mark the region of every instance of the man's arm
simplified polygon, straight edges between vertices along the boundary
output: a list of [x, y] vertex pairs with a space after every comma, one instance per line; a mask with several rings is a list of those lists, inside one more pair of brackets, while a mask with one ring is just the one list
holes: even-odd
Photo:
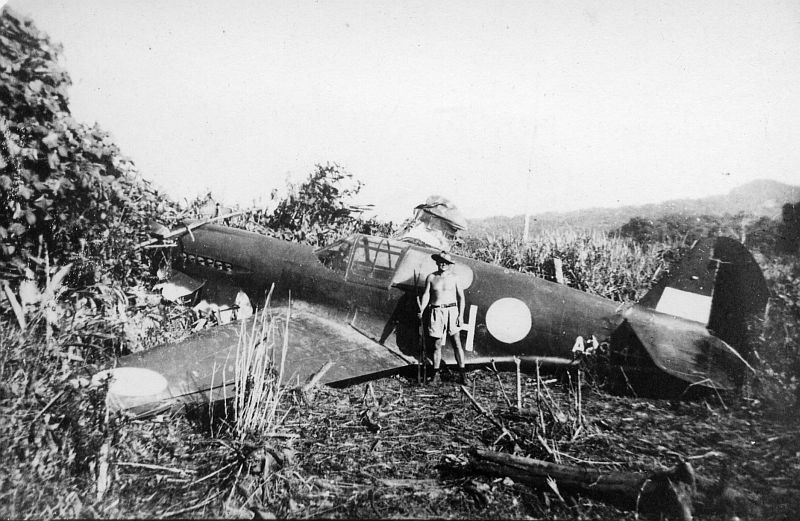
[[432, 283], [431, 282], [431, 275], [428, 275], [426, 279], [425, 288], [421, 298], [418, 302], [419, 305], [418, 316], [421, 317], [429, 302]]

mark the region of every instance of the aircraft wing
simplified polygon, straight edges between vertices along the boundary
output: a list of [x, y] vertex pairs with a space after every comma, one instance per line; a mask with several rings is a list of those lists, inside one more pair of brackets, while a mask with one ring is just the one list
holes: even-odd
[[[137, 416], [144, 416], [161, 412], [182, 404], [193, 403], [201, 404], [230, 397], [233, 393], [238, 340], [243, 326], [252, 330], [254, 317], [246, 320], [201, 331], [182, 341], [120, 358], [118, 367], [95, 375], [96, 382], [111, 374], [106, 404], [111, 411], [128, 411]], [[307, 310], [292, 309], [289, 321], [287, 349], [283, 377], [285, 383], [303, 383], [329, 362], [333, 364], [321, 379], [321, 383], [331, 383], [391, 372], [414, 363], [413, 359], [370, 340], [346, 324], [319, 316]], [[285, 319], [277, 318], [272, 352], [276, 367], [280, 365]], [[286, 308], [273, 307], [270, 311], [274, 317], [286, 317]]]

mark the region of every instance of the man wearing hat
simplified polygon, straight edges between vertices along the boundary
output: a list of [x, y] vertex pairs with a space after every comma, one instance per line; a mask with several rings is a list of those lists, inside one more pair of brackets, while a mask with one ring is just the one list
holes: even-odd
[[464, 294], [452, 269], [454, 262], [449, 254], [443, 251], [431, 256], [437, 265], [437, 271], [428, 275], [421, 301], [418, 315], [421, 319], [425, 316], [425, 333], [434, 339], [433, 369], [434, 375], [432, 381], [437, 384], [440, 380], [439, 370], [442, 356], [442, 348], [449, 336], [453, 340], [455, 356], [459, 367], [459, 383], [465, 384], [464, 361], [464, 355], [459, 334], [463, 318], [465, 303]]

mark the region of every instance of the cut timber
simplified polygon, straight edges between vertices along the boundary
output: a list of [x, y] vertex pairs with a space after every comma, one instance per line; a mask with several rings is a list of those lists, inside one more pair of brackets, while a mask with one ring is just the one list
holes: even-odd
[[692, 519], [692, 497], [695, 492], [695, 474], [690, 464], [683, 462], [668, 470], [648, 473], [624, 472], [605, 472], [572, 465], [556, 464], [530, 458], [473, 448], [470, 463], [473, 470], [493, 476], [508, 476], [516, 481], [548, 489], [547, 478], [555, 480], [560, 490], [576, 491], [618, 504], [626, 508], [665, 514], [671, 518], [688, 521]]

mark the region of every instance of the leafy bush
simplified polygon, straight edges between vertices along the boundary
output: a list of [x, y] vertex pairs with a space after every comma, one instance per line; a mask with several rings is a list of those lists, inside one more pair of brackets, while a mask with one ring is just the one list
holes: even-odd
[[137, 235], [143, 233], [148, 220], [167, 211], [172, 204], [138, 176], [134, 164], [122, 155], [109, 135], [96, 126], [90, 127], [76, 122], [69, 113], [67, 90], [71, 83], [68, 74], [58, 65], [60, 49], [30, 22], [6, 8], [0, 18], [0, 120], [0, 258], [4, 278], [11, 280], [22, 278], [27, 267], [41, 279], [46, 278], [43, 259], [47, 256], [50, 267], [74, 263], [70, 281], [76, 286], [101, 282], [132, 282], [143, 270], [142, 258], [130, 254]]
[[393, 231], [393, 223], [383, 223], [373, 219], [364, 219], [363, 214], [372, 207], [353, 204], [352, 200], [359, 192], [363, 185], [342, 167], [336, 164], [316, 165], [315, 169], [304, 182], [298, 185], [289, 185], [288, 195], [278, 202], [273, 212], [262, 214], [258, 222], [263, 228], [264, 233], [286, 240], [301, 242], [315, 246], [325, 246], [344, 236], [354, 233], [364, 233], [380, 235], [390, 235]]
[[88, 379], [145, 326], [154, 307], [121, 289], [134, 287], [146, 273], [146, 259], [132, 248], [150, 218], [172, 211], [172, 204], [137, 176], [135, 168], [100, 128], [78, 124], [69, 113], [67, 91], [70, 76], [58, 66], [60, 49], [28, 21], [6, 8], [0, 16], [0, 309], [0, 411], [8, 421], [0, 422], [0, 441], [4, 456], [0, 469], [1, 517], [73, 517], [99, 514], [90, 507], [101, 493], [101, 475], [112, 431], [105, 415], [103, 387], [88, 387]]

